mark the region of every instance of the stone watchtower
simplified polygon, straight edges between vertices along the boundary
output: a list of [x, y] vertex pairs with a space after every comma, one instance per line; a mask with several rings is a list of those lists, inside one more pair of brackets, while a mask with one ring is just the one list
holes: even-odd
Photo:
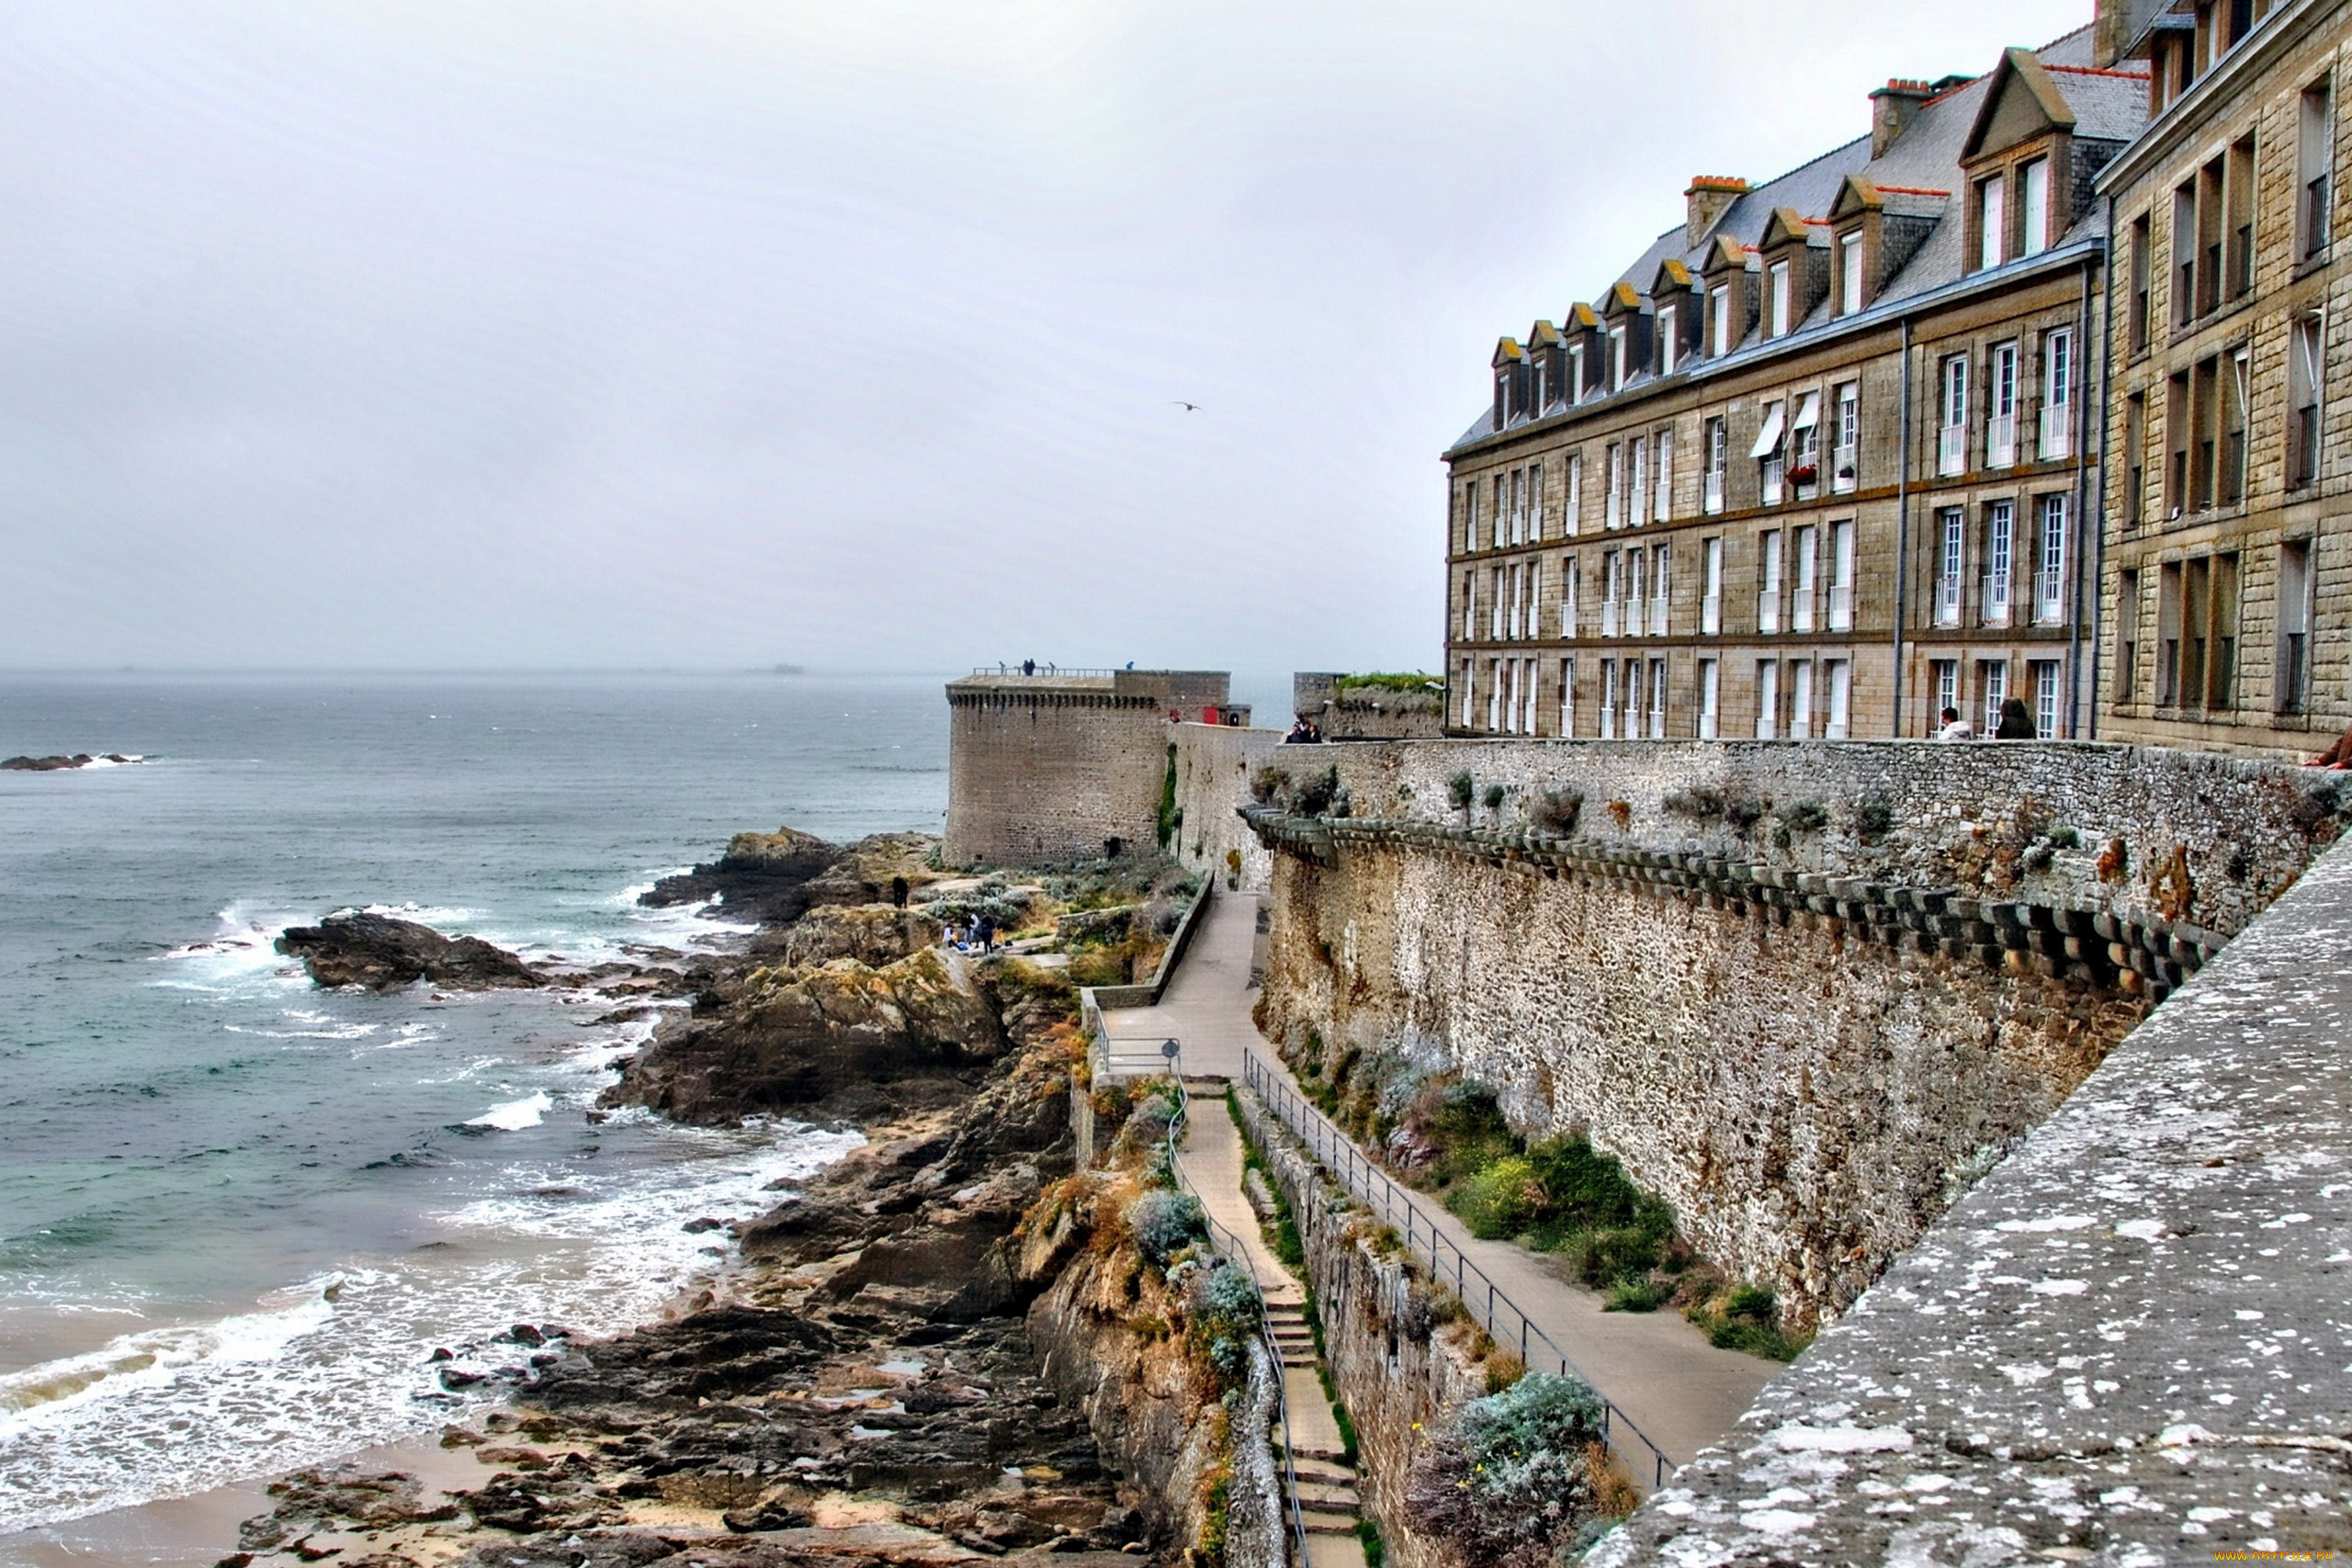
[[1034, 669], [983, 668], [946, 686], [951, 711], [950, 794], [944, 856], [955, 864], [1033, 865], [1133, 853], [1154, 847], [1170, 755], [1170, 726], [1175, 722], [1248, 725], [1248, 710], [1228, 705], [1229, 676], [1218, 671]]

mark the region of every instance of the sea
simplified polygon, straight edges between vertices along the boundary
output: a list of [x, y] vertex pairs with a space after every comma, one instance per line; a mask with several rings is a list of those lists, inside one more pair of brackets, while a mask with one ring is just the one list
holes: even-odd
[[659, 876], [716, 855], [733, 832], [789, 825], [835, 840], [942, 826], [946, 796], [946, 711], [939, 679], [724, 675], [160, 676], [0, 676], [0, 753], [117, 752], [143, 761], [58, 773], [0, 773], [0, 1564], [56, 1560], [33, 1549], [63, 1522], [312, 1465], [462, 1418], [529, 1359], [514, 1325], [607, 1334], [651, 1318], [725, 1260], [724, 1235], [689, 1223], [750, 1216], [856, 1144], [857, 1134], [780, 1121], [731, 1130], [684, 1129], [635, 1111], [592, 1115], [597, 1095], [655, 1025], [594, 994], [322, 991], [272, 947], [279, 931], [344, 908], [372, 908], [538, 956], [584, 961], [700, 949], [742, 932], [725, 909], [644, 909], [636, 899]]

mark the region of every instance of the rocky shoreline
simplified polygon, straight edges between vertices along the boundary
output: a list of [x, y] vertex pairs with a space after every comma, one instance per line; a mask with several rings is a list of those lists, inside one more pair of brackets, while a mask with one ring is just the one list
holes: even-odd
[[[1126, 1320], [1169, 1292], [1118, 1224], [1133, 1175], [1080, 1169], [1071, 1138], [1072, 1068], [1081, 1057], [1068, 954], [969, 955], [933, 945], [941, 929], [983, 903], [1025, 907], [1049, 934], [1059, 905], [1042, 892], [953, 878], [933, 865], [934, 840], [895, 835], [841, 849], [788, 830], [738, 838], [722, 859], [655, 888], [648, 902], [714, 901], [763, 920], [741, 951], [655, 976], [597, 975], [598, 984], [692, 991], [692, 1008], [669, 1016], [602, 1100], [709, 1125], [764, 1115], [859, 1124], [871, 1142], [735, 1232], [739, 1258], [655, 1323], [601, 1342], [527, 1325], [510, 1331], [526, 1356], [506, 1404], [441, 1434], [457, 1479], [352, 1466], [300, 1472], [270, 1485], [275, 1508], [246, 1522], [224, 1568], [336, 1561], [352, 1568], [626, 1568], [1024, 1561], [1176, 1561], [1227, 1518], [1204, 1513], [1219, 1452], [1144, 1463], [1127, 1436], [1179, 1429], [1225, 1386], [1165, 1328], [1182, 1299], [1159, 1302], [1157, 1334], [1131, 1332]], [[583, 983], [584, 976], [373, 916], [340, 916], [287, 938], [322, 985], [481, 987]], [[1087, 886], [1085, 898], [1147, 907], [1151, 888]], [[1106, 1352], [1104, 1367], [1080, 1375], [1071, 1346]]]

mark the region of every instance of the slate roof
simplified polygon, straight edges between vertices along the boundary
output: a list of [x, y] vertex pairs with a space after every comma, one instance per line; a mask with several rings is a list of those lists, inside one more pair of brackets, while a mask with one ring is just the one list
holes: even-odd
[[[1871, 159], [1870, 136], [1860, 137], [1736, 197], [1698, 245], [1690, 244], [1686, 226], [1679, 223], [1658, 236], [1594, 301], [1600, 306], [1622, 285], [1645, 294], [1665, 261], [1679, 260], [1697, 275], [1717, 240], [1725, 236], [1751, 250], [1759, 243], [1776, 209], [1790, 209], [1808, 220], [1825, 220], [1849, 175], [1860, 175], [1887, 193], [1887, 212], [1937, 215], [1935, 229], [1896, 275], [1884, 280], [1870, 311], [1894, 307], [1959, 282], [1963, 276], [1962, 201], [1967, 184], [1960, 158], [1996, 76], [1988, 74], [1961, 83], [1922, 105], [1883, 157]], [[2033, 51], [2075, 117], [2076, 140], [2130, 141], [2146, 120], [2147, 82], [2145, 74], [2091, 68], [2092, 27], [2086, 25]], [[2103, 216], [2095, 203], [2064, 233], [2054, 238], [2052, 250], [2103, 235]], [[1825, 299], [1788, 337], [1771, 342], [1775, 351], [1828, 321], [1832, 306]], [[1491, 406], [1453, 444], [1457, 447], [1494, 434]], [[1753, 333], [1728, 358], [1739, 358], [1764, 346]], [[1645, 370], [1626, 383], [1629, 391], [1655, 378]]]

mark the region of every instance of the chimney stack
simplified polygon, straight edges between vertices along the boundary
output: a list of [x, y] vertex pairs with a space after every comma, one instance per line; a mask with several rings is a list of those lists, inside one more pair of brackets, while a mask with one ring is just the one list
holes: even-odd
[[1686, 192], [1687, 210], [1686, 226], [1687, 244], [1693, 249], [1700, 244], [1737, 198], [1748, 191], [1749, 186], [1744, 179], [1727, 176], [1695, 175]]
[[1891, 78], [1883, 88], [1872, 92], [1871, 159], [1879, 159], [1909, 125], [1919, 107], [1936, 95], [1934, 89], [1926, 82]]

